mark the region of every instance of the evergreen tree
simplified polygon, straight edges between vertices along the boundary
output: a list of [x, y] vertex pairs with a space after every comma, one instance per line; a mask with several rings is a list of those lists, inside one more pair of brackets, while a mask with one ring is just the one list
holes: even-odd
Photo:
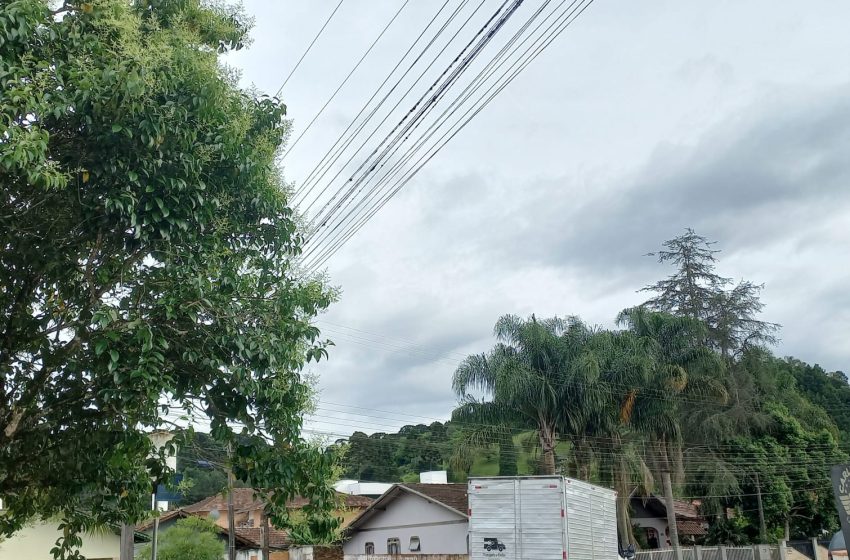
[[670, 263], [676, 267], [674, 273], [667, 278], [645, 287], [640, 291], [651, 292], [657, 294], [644, 303], [646, 307], [699, 321], [707, 326], [707, 335], [703, 342], [715, 349], [727, 360], [737, 357], [748, 348], [774, 344], [779, 325], [761, 320], [757, 318], [764, 306], [759, 297], [763, 286], [745, 280], [735, 284], [732, 279], [719, 275], [715, 270], [716, 256], [720, 251], [712, 247], [716, 244], [688, 228], [684, 234], [663, 243], [663, 250], [649, 255], [657, 256], [659, 263]]

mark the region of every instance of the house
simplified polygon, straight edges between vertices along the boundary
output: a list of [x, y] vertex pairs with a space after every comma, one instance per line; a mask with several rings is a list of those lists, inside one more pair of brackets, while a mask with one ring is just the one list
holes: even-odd
[[468, 554], [468, 504], [466, 484], [430, 483], [411, 483], [394, 485], [351, 521], [346, 532], [346, 539], [343, 546], [345, 557], [370, 554]]
[[[637, 527], [636, 532], [640, 531], [650, 549], [666, 548], [670, 546], [667, 510], [664, 500], [655, 496], [632, 497], [630, 504], [632, 511], [632, 522]], [[708, 524], [698, 511], [698, 504], [674, 499], [674, 507], [679, 538], [682, 544], [694, 544], [708, 533]]]
[[[29, 523], [23, 528], [8, 539], [0, 540], [0, 560], [53, 560], [53, 556], [50, 551], [54, 547], [57, 540], [62, 534], [58, 528], [59, 520], [43, 520]], [[120, 529], [103, 528], [103, 529], [82, 535], [82, 544], [78, 551], [89, 560], [118, 560], [120, 555]]]
[[[254, 495], [254, 490], [250, 488], [233, 488], [234, 524], [237, 529], [244, 528], [259, 528], [262, 524], [262, 517], [265, 506], [263, 501]], [[219, 494], [182, 508], [184, 512], [213, 518], [218, 526], [228, 528], [228, 500], [225, 494]], [[342, 526], [344, 527], [371, 504], [373, 500], [364, 496], [337, 493], [339, 500], [340, 508], [334, 511], [334, 516], [342, 518]], [[287, 507], [292, 510], [302, 509], [309, 501], [305, 498], [297, 497], [287, 502]]]

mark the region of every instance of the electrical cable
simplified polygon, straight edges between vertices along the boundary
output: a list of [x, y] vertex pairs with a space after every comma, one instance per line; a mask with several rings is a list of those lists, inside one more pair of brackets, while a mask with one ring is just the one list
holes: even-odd
[[360, 66], [373, 49], [410, 1], [411, 0], [405, 0], [399, 9], [395, 13], [366, 51], [347, 75], [303, 131], [299, 135], [293, 143], [281, 157], [281, 159], [285, 158], [291, 152], [313, 125], [347, 82]]
[[[390, 194], [373, 206], [367, 211], [366, 218], [356, 223], [354, 227], [342, 237], [341, 241], [327, 249], [314, 262], [308, 261], [310, 268], [314, 269], [324, 264], [331, 255], [355, 233], [396, 193], [449, 141], [521, 72], [573, 22], [577, 19], [592, 2], [591, 0], [581, 4], [571, 12], [566, 17], [555, 30], [551, 32], [540, 41], [535, 40], [535, 44], [524, 52], [522, 56], [527, 54], [530, 50], [536, 49], [524, 59], [518, 58], [510, 68], [514, 68], [519, 62], [519, 68], [515, 69], [478, 107], [475, 111], [452, 132], [450, 128], [438, 142], [437, 148], [419, 160], [414, 170], [405, 178], [397, 182]], [[476, 105], [473, 105], [464, 116], [468, 115]], [[484, 83], [480, 82], [478, 88]], [[451, 132], [451, 136], [445, 138]]]
[[273, 97], [278, 97], [292, 76], [299, 67], [304, 59], [317, 41], [340, 7], [345, 0], [340, 0], [334, 9], [325, 21], [320, 29], [301, 56], [282, 84]]

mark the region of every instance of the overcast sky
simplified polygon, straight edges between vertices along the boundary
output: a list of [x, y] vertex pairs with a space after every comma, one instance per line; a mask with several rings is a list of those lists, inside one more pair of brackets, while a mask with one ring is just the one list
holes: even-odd
[[[783, 324], [778, 352], [834, 369], [850, 370], [850, 33], [850, 4], [829, 0], [802, 2], [702, 0], [598, 0], [443, 150], [327, 264], [330, 280], [342, 289], [341, 298], [318, 323], [336, 343], [328, 362], [316, 368], [322, 389], [319, 430], [341, 434], [392, 430], [403, 424], [447, 418], [456, 400], [451, 391], [451, 374], [463, 356], [492, 347], [492, 325], [501, 314], [579, 315], [589, 323], [612, 327], [617, 311], [646, 299], [635, 290], [671, 272], [644, 255], [689, 227], [719, 243], [721, 274], [764, 284], [765, 319]], [[401, 5], [400, 0], [346, 0], [282, 93], [297, 137]], [[286, 179], [298, 186], [340, 134], [442, 2], [411, 0], [348, 84], [283, 162]], [[274, 94], [338, 0], [245, 0], [246, 11], [256, 17], [253, 46], [228, 58], [246, 85]], [[524, 19], [540, 0], [527, 0], [514, 17]], [[500, 1], [489, 0], [484, 9], [493, 12]]]

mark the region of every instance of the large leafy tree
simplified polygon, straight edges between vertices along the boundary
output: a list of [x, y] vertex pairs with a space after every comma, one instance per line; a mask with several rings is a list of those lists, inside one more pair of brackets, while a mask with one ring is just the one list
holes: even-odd
[[[286, 132], [285, 107], [275, 100], [239, 91], [234, 76], [221, 65], [218, 53], [241, 47], [247, 30], [239, 11], [202, 5], [199, 0], [69, 0], [61, 4], [40, 0], [9, 0], [0, 5], [0, 392], [0, 493], [10, 514], [0, 518], [0, 535], [10, 535], [34, 515], [61, 516], [65, 530], [64, 547], [73, 547], [81, 531], [97, 524], [138, 519], [149, 502], [150, 478], [165, 475], [162, 458], [154, 455], [145, 431], [160, 426], [165, 404], [199, 411], [211, 421], [211, 437], [229, 450], [236, 477], [261, 490], [272, 489], [272, 520], [285, 523], [285, 500], [295, 493], [313, 497], [316, 510], [309, 515], [314, 529], [331, 528], [334, 523], [321, 514], [334, 497], [325, 480], [331, 460], [300, 439], [300, 413], [310, 397], [299, 373], [304, 363], [325, 353], [310, 319], [331, 302], [331, 295], [317, 282], [302, 279], [292, 267], [302, 241], [274, 161]], [[237, 441], [232, 424], [239, 421], [243, 435]]]

